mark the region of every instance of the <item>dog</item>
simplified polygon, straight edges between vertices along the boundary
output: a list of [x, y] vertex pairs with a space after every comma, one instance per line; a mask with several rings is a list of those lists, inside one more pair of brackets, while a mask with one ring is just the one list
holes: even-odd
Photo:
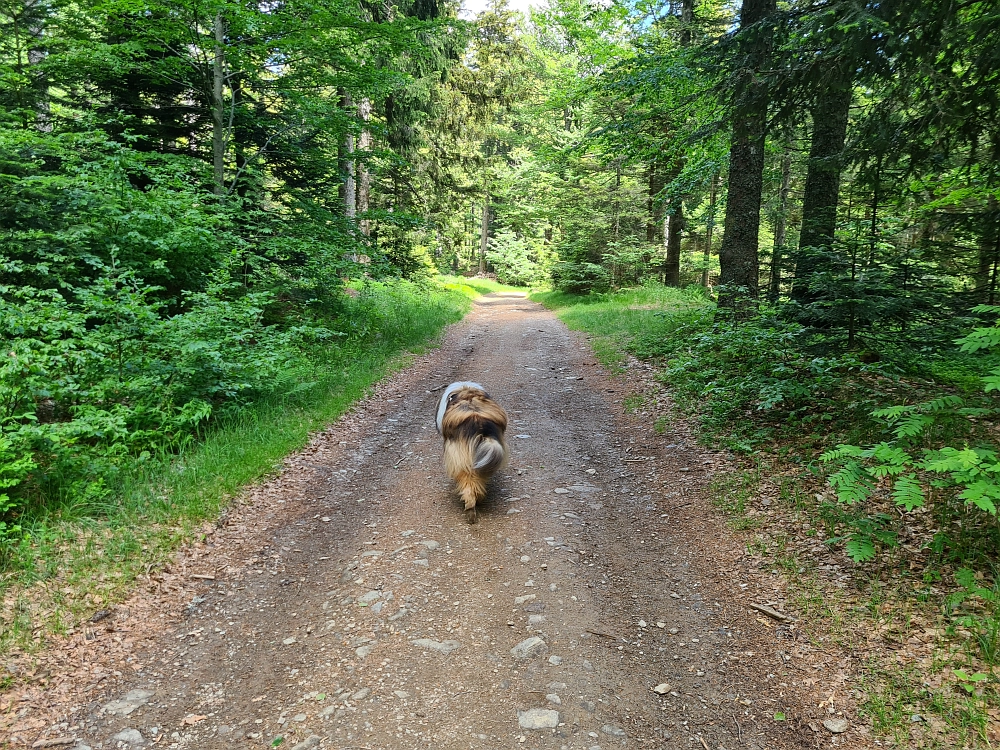
[[476, 504], [485, 496], [487, 480], [506, 464], [510, 455], [504, 438], [508, 420], [505, 412], [478, 383], [463, 381], [450, 384], [442, 394], [437, 411], [436, 426], [444, 441], [444, 463], [447, 474], [455, 481], [469, 523], [477, 523]]

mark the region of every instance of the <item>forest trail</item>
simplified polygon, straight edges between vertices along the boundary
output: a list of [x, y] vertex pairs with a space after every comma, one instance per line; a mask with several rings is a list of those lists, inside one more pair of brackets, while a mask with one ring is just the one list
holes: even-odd
[[[584, 340], [522, 294], [502, 293], [479, 298], [471, 315], [448, 331], [442, 346], [382, 383], [371, 397], [288, 460], [281, 474], [244, 494], [218, 524], [106, 618], [79, 630], [43, 658], [36, 669], [50, 673], [43, 687], [24, 688], [5, 728], [11, 746], [211, 748], [259, 747], [364, 749], [541, 748], [584, 750], [619, 748], [780, 748], [851, 745], [860, 735], [832, 733], [818, 724], [844, 721], [842, 694], [822, 709], [796, 686], [806, 669], [795, 627], [768, 622], [746, 606], [768, 598], [740, 561], [740, 548], [706, 508], [711, 457], [682, 432], [655, 435], [652, 425], [624, 413], [621, 400], [639, 386], [631, 376], [609, 378]], [[440, 386], [463, 378], [483, 383], [510, 414], [511, 465], [495, 479], [476, 525], [468, 525], [440, 465], [441, 442], [432, 422]]]

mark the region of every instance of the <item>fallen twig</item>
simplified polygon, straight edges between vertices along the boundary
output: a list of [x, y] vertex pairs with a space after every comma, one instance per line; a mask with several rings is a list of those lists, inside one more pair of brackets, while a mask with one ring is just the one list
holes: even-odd
[[430, 393], [440, 390], [441, 390], [447, 387], [447, 384], [443, 384], [441, 385], [436, 387], [428, 390], [427, 392]]
[[215, 575], [209, 574], [191, 574], [190, 578], [194, 579], [203, 580], [208, 580], [212, 581], [216, 580]]
[[603, 632], [590, 629], [586, 629], [585, 633], [586, 632], [591, 634], [600, 636], [616, 640], [620, 639], [620, 636], [615, 635]]
[[398, 466], [408, 458], [408, 456], [404, 456], [396, 462], [393, 466], [394, 469], [399, 467]]
[[703, 737], [699, 736], [698, 738], [705, 750], [710, 750], [710, 749]]
[[44, 748], [64, 746], [73, 744], [77, 741], [75, 737], [61, 737], [57, 738], [44, 740], [38, 740], [30, 746], [33, 748]]
[[733, 713], [732, 718], [736, 727], [738, 735], [738, 740], [740, 744], [743, 744], [742, 735], [742, 731], [739, 723], [737, 719], [735, 714]]
[[766, 605], [753, 603], [749, 603], [750, 607], [767, 615], [772, 618], [783, 622], [796, 620], [795, 618], [789, 615], [777, 611]]

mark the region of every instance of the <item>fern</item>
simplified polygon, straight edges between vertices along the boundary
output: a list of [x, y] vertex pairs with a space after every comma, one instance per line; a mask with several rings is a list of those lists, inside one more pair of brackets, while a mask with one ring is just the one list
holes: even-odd
[[842, 460], [846, 458], [857, 458], [862, 457], [864, 450], [857, 446], [842, 444], [833, 449], [825, 452], [820, 456], [820, 460], [826, 463]]
[[925, 500], [922, 487], [917, 478], [915, 473], [911, 473], [897, 478], [894, 484], [892, 495], [896, 505], [904, 507], [907, 511], [911, 511], [916, 508], [924, 506]]
[[873, 483], [862, 465], [855, 461], [850, 461], [829, 478], [830, 485], [836, 489], [838, 500], [848, 505], [852, 505], [865, 500], [869, 497], [874, 487]]
[[1000, 499], [1000, 486], [992, 481], [983, 479], [969, 484], [965, 490], [959, 494], [959, 497], [971, 504], [992, 515], [997, 515], [997, 507], [995, 501]]
[[856, 535], [846, 542], [845, 549], [847, 554], [855, 563], [865, 562], [874, 558], [876, 550], [873, 541], [870, 537], [861, 535]]

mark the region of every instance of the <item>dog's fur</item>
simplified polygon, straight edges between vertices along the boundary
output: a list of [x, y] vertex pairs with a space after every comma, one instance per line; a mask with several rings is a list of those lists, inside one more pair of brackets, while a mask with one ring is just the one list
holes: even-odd
[[437, 412], [437, 427], [444, 439], [444, 462], [447, 473], [455, 481], [470, 524], [477, 521], [476, 504], [485, 496], [487, 480], [506, 464], [509, 454], [505, 439], [505, 432], [508, 420], [505, 411], [490, 397], [482, 386], [476, 383], [464, 381], [450, 384], [442, 395]]

